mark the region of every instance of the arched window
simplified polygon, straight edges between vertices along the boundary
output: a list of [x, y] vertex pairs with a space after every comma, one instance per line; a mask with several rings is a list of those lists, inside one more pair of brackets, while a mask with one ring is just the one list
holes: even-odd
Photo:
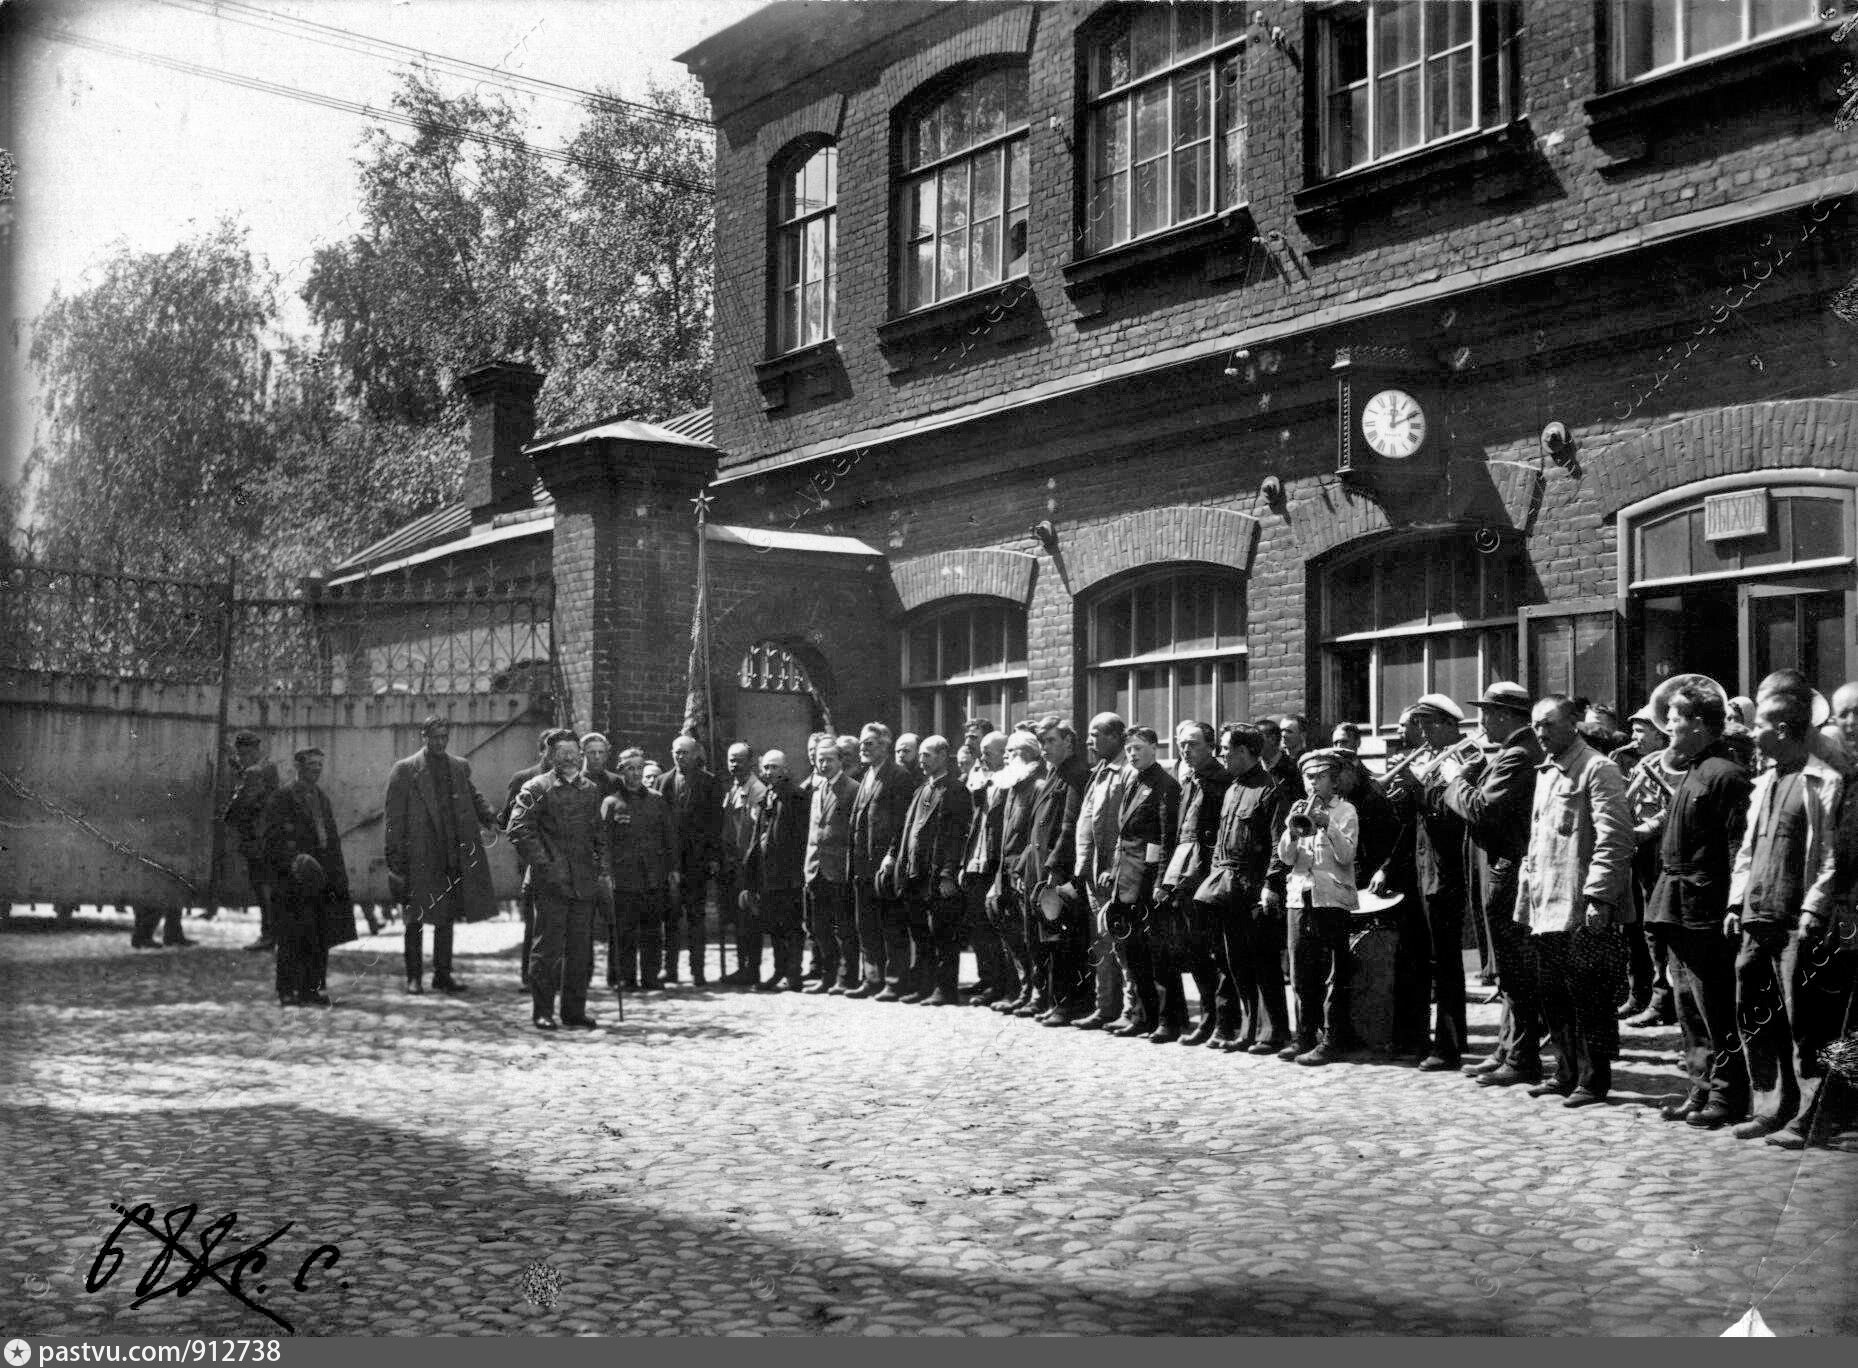
[[1022, 66], [989, 69], [923, 103], [906, 121], [903, 132], [903, 177], [899, 186], [897, 216], [900, 308], [906, 312], [990, 286], [1027, 272], [1028, 130], [1026, 69]]
[[1488, 681], [1517, 678], [1517, 610], [1526, 599], [1526, 566], [1519, 544], [1505, 539], [1488, 554], [1480, 552], [1469, 534], [1401, 541], [1372, 548], [1330, 565], [1320, 573], [1324, 717], [1331, 723], [1352, 722], [1380, 730], [1396, 726], [1400, 712], [1425, 693], [1438, 692], [1460, 701], [1476, 699]]
[[1094, 598], [1086, 610], [1090, 712], [1114, 711], [1130, 725], [1148, 725], [1160, 735], [1164, 754], [1171, 756], [1174, 729], [1180, 722], [1197, 719], [1215, 727], [1249, 718], [1244, 578], [1232, 571], [1181, 569], [1147, 573], [1121, 582]]
[[779, 748], [787, 757], [796, 780], [809, 772], [810, 765], [806, 758], [806, 739], [812, 731], [830, 727], [831, 719], [825, 703], [802, 661], [788, 648], [773, 640], [762, 640], [749, 647], [738, 666], [738, 689], [734, 704], [735, 737], [748, 743], [758, 753]]
[[777, 172], [774, 199], [774, 276], [775, 350], [782, 354], [833, 337], [837, 254], [836, 203], [836, 146], [828, 144], [794, 156]]
[[1241, 204], [1246, 198], [1243, 160], [1246, 116], [1242, 95], [1246, 20], [1242, 4], [1137, 4], [1118, 11], [1094, 33], [1087, 50], [1090, 183], [1086, 220], [1091, 250], [1100, 250]]
[[999, 600], [980, 600], [943, 607], [913, 619], [904, 634], [902, 667], [904, 728], [921, 736], [936, 734], [956, 738], [969, 718], [980, 715], [1002, 727], [1025, 709], [1027, 698], [1027, 621], [1023, 606]]

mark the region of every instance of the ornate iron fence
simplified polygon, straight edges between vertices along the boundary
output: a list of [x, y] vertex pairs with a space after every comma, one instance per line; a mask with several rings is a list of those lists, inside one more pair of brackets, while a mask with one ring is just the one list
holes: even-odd
[[550, 587], [545, 583], [417, 582], [400, 577], [362, 581], [334, 593], [257, 597], [238, 596], [233, 582], [199, 582], [52, 565], [13, 557], [0, 575], [0, 670], [179, 683], [223, 683], [234, 693], [305, 696], [448, 695], [513, 691], [555, 693]]

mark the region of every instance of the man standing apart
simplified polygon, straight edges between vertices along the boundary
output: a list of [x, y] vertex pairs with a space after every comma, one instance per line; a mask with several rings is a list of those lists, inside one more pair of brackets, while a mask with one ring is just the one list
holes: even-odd
[[1278, 1053], [1302, 1065], [1321, 1066], [1340, 1057], [1348, 1032], [1347, 1004], [1349, 915], [1358, 905], [1354, 861], [1359, 822], [1353, 805], [1335, 793], [1336, 775], [1346, 761], [1331, 750], [1306, 751], [1299, 765], [1309, 796], [1290, 810], [1277, 847], [1278, 860], [1286, 867], [1291, 970], [1297, 1007], [1296, 1042]]
[[[518, 794], [510, 827], [511, 840], [529, 868], [536, 904], [536, 933], [531, 965], [533, 1022], [537, 1029], [553, 1032], [561, 1025], [592, 1030], [597, 1022], [587, 1014], [587, 993], [592, 971], [592, 928], [595, 900], [602, 882], [610, 889], [609, 860], [598, 786], [584, 774], [578, 737], [565, 727], [548, 734], [549, 771], [527, 782]], [[559, 994], [561, 1021], [554, 1015]]]
[[808, 795], [809, 813], [808, 838], [804, 864], [806, 914], [819, 957], [820, 977], [805, 990], [811, 993], [844, 994], [856, 988], [858, 979], [858, 944], [850, 881], [851, 815], [859, 786], [844, 772], [835, 737], [821, 732], [812, 739], [815, 776]]
[[634, 747], [621, 753], [615, 786], [600, 802], [601, 823], [606, 835], [611, 886], [608, 950], [609, 986], [617, 993], [635, 989], [655, 990], [659, 985], [657, 970], [662, 961], [661, 930], [680, 878], [675, 823], [668, 801], [644, 785], [644, 752]]
[[1520, 684], [1501, 680], [1488, 686], [1478, 702], [1486, 735], [1500, 744], [1496, 755], [1481, 769], [1472, 769], [1448, 782], [1439, 799], [1463, 820], [1477, 858], [1472, 873], [1476, 912], [1485, 923], [1503, 1008], [1496, 1049], [1488, 1059], [1463, 1070], [1484, 1087], [1541, 1082], [1538, 977], [1527, 922], [1518, 916], [1517, 896], [1520, 867], [1530, 845], [1532, 803], [1543, 748], [1529, 724], [1531, 700]]
[[807, 796], [795, 790], [784, 753], [773, 749], [762, 756], [760, 776], [767, 790], [757, 811], [754, 838], [745, 868], [746, 896], [755, 924], [765, 927], [773, 944], [773, 971], [769, 979], [756, 985], [759, 989], [803, 991], [801, 906], [804, 883], [804, 868], [810, 821]]
[[690, 956], [691, 980], [698, 987], [706, 984], [706, 910], [709, 882], [717, 870], [722, 823], [721, 790], [715, 778], [702, 767], [701, 748], [695, 737], [679, 736], [672, 744], [673, 771], [660, 779], [656, 790], [672, 802], [680, 845], [680, 884], [671, 902], [665, 929], [665, 983], [677, 982], [678, 924], [681, 919]]
[[912, 965], [915, 990], [903, 1000], [934, 1006], [959, 1005], [959, 959], [962, 941], [963, 904], [959, 880], [964, 846], [974, 810], [968, 790], [951, 769], [948, 741], [937, 734], [923, 739], [918, 754], [924, 779], [912, 796], [897, 842], [898, 885], [909, 907], [908, 924], [925, 932], [913, 947], [921, 962]]
[[1141, 1021], [1141, 1008], [1125, 963], [1126, 939], [1113, 934], [1109, 913], [1113, 897], [1121, 800], [1130, 773], [1124, 758], [1126, 723], [1117, 713], [1105, 712], [1093, 717], [1089, 725], [1090, 754], [1093, 765], [1080, 806], [1077, 827], [1077, 874], [1085, 889], [1091, 916], [1090, 957], [1094, 965], [1095, 1011], [1072, 1024], [1082, 1030], [1097, 1030]]
[[1535, 704], [1530, 723], [1548, 758], [1538, 769], [1531, 819], [1530, 844], [1520, 872], [1518, 907], [1531, 933], [1543, 1017], [1556, 1046], [1556, 1077], [1528, 1089], [1531, 1096], [1558, 1095], [1573, 1109], [1600, 1104], [1608, 1094], [1619, 1035], [1613, 986], [1624, 973], [1625, 947], [1618, 923], [1631, 914], [1627, 883], [1634, 843], [1624, 780], [1617, 767], [1579, 738], [1579, 714], [1565, 695], [1549, 694]]
[[276, 990], [281, 1006], [332, 1005], [324, 989], [329, 948], [357, 939], [344, 857], [331, 805], [319, 786], [324, 767], [324, 752], [312, 746], [294, 753], [296, 780], [272, 793], [261, 810], [260, 841], [278, 899]]
[[1811, 690], [1796, 673], [1785, 672], [1767, 677], [1757, 691], [1754, 735], [1759, 752], [1772, 763], [1754, 779], [1748, 810], [1747, 836], [1735, 860], [1724, 932], [1741, 937], [1735, 965], [1739, 1019], [1753, 1102], [1751, 1119], [1734, 1128], [1738, 1138], [1768, 1137], [1768, 1142], [1790, 1150], [1804, 1148], [1811, 1132], [1824, 1071], [1818, 1052], [1841, 1032], [1842, 995], [1821, 991], [1816, 977], [1825, 973], [1828, 985], [1843, 977], [1833, 972], [1842, 931], [1849, 935], [1833, 896], [1837, 867], [1836, 839], [1843, 786], [1839, 774], [1812, 752]]
[[495, 891], [479, 828], [495, 832], [497, 819], [472, 783], [468, 762], [448, 754], [449, 722], [433, 715], [422, 723], [423, 750], [394, 764], [386, 790], [384, 853], [391, 893], [405, 907], [404, 952], [407, 993], [423, 993], [423, 926], [434, 926], [433, 988], [448, 994], [466, 991], [452, 975], [454, 924], [488, 920], [496, 914]]
[[237, 846], [260, 909], [260, 934], [256, 941], [244, 948], [251, 951], [274, 951], [276, 935], [271, 872], [265, 860], [259, 837], [259, 821], [266, 801], [280, 785], [276, 764], [262, 757], [260, 736], [244, 729], [234, 737], [235, 784], [223, 819]]
[[863, 961], [864, 984], [845, 996], [895, 1001], [902, 997], [896, 986], [908, 969], [908, 938], [904, 912], [889, 886], [879, 887], [878, 875], [888, 852], [893, 848], [915, 786], [912, 778], [891, 758], [891, 732], [884, 723], [866, 723], [858, 739], [859, 756], [866, 768], [854, 803], [851, 822], [852, 868], [857, 929]]

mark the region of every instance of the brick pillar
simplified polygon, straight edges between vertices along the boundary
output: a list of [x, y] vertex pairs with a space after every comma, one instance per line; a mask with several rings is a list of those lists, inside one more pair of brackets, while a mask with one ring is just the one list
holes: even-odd
[[618, 748], [635, 743], [668, 764], [669, 746], [683, 722], [691, 617], [694, 608], [697, 540], [693, 499], [715, 476], [715, 452], [706, 446], [591, 437], [548, 443], [529, 456], [556, 505], [553, 545], [555, 641], [566, 693], [561, 711], [565, 725], [605, 732]]

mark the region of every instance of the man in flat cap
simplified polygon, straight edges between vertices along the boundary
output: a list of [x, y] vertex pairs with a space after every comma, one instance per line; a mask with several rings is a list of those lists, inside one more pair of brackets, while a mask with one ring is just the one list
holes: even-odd
[[423, 993], [423, 927], [434, 926], [433, 988], [456, 994], [466, 988], [452, 976], [453, 928], [457, 922], [486, 921], [496, 914], [495, 894], [482, 832], [496, 833], [497, 818], [472, 782], [469, 762], [447, 753], [450, 725], [443, 717], [429, 716], [421, 724], [422, 750], [394, 764], [385, 793], [384, 851], [390, 890], [405, 909], [405, 968], [407, 993]]
[[[521, 948], [519, 989], [526, 994], [531, 990], [530, 973], [534, 931], [535, 903], [526, 865], [518, 852], [515, 857], [521, 880], [519, 906], [524, 927]], [[538, 743], [538, 762], [514, 774], [508, 784], [505, 804], [498, 814], [497, 827], [508, 832], [517, 796], [527, 782], [547, 771], [548, 739], [554, 728], [542, 730]]]
[[[527, 866], [536, 901], [536, 925], [531, 967], [533, 1023], [538, 1030], [552, 1032], [563, 1026], [591, 1030], [598, 1024], [587, 1012], [587, 993], [593, 966], [592, 932], [595, 903], [603, 888], [610, 898], [612, 882], [605, 824], [601, 820], [602, 797], [598, 786], [584, 773], [580, 742], [575, 732], [563, 727], [547, 734], [549, 769], [526, 783], [517, 795], [509, 828], [510, 838]], [[562, 1012], [559, 1022], [554, 1015], [558, 996]]]
[[274, 792], [266, 801], [260, 817], [260, 841], [277, 896], [276, 989], [281, 1006], [331, 1006], [324, 987], [329, 947], [357, 939], [340, 836], [328, 797], [319, 787], [325, 759], [320, 748], [309, 747], [294, 753], [296, 780]]
[[1334, 1061], [1348, 1046], [1349, 913], [1358, 906], [1354, 861], [1359, 822], [1354, 807], [1335, 792], [1336, 777], [1346, 761], [1339, 753], [1326, 748], [1305, 751], [1298, 764], [1309, 796], [1292, 807], [1278, 842], [1277, 856], [1287, 870], [1286, 893], [1289, 909], [1290, 960], [1297, 1013], [1295, 1042], [1278, 1055], [1314, 1067]]

